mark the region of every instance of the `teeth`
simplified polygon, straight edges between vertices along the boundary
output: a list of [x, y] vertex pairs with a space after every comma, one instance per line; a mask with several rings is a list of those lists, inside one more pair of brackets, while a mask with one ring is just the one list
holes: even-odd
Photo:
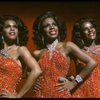
[[56, 33], [55, 31], [53, 31], [49, 33], [53, 34], [57, 34]]
[[13, 35], [16, 33], [12, 32], [9, 34]]
[[90, 34], [90, 36], [94, 36], [94, 34]]

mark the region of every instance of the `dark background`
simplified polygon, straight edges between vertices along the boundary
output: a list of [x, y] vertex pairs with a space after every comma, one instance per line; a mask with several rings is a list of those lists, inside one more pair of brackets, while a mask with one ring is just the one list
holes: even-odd
[[100, 2], [98, 1], [90, 1], [86, 2], [86, 1], [81, 2], [77, 1], [73, 2], [75, 1], [67, 1], [69, 2], [65, 1], [66, 2], [62, 1], [63, 2], [59, 1], [57, 2], [56, 0], [55, 2], [51, 1], [53, 2], [47, 1], [48, 2], [44, 1], [40, 1], [42, 2], [36, 1], [38, 2], [34, 1], [20, 1], [22, 2], [16, 1], [11, 1], [7, 2], [7, 1], [2, 2], [4, 1], [0, 2], [0, 15], [8, 14], [15, 15], [19, 16], [24, 22], [28, 28], [29, 30], [29, 40], [27, 46], [28, 47], [30, 51], [34, 49], [34, 45], [31, 38], [32, 36], [32, 25], [36, 17], [40, 14], [46, 11], [50, 10], [55, 12], [61, 19], [61, 20], [65, 21], [67, 29], [67, 35], [66, 40], [69, 41], [71, 37], [71, 35], [72, 27], [74, 23], [78, 18], [88, 16], [95, 19], [99, 24], [100, 22]]

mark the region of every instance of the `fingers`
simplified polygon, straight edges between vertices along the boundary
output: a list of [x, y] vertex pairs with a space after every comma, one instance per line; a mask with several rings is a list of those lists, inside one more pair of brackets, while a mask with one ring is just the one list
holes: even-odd
[[69, 93], [70, 89], [70, 81], [68, 79], [64, 79], [64, 81], [55, 85], [56, 88], [57, 86], [57, 91], [62, 92], [62, 91], [66, 91], [66, 89]]
[[4, 98], [5, 96], [5, 98], [9, 95], [8, 91], [6, 91], [8, 92], [4, 91], [1, 93], [0, 94], [1, 99], [3, 97]]
[[7, 89], [2, 89], [3, 92], [10, 93]]
[[41, 86], [39, 82], [36, 82], [33, 88], [34, 90], [33, 91], [35, 92], [41, 89]]
[[34, 92], [38, 91], [39, 89], [40, 91], [40, 87], [38, 87], [34, 86], [33, 89]]

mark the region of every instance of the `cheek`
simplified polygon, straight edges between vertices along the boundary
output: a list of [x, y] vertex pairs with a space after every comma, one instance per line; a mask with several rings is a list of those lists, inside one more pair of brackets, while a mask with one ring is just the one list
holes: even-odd
[[88, 33], [88, 31], [83, 31], [82, 35], [83, 33], [83, 36], [87, 37]]
[[44, 34], [48, 34], [49, 31], [48, 28], [44, 29], [43, 32]]
[[14, 32], [19, 33], [19, 30], [17, 29], [14, 30], [16, 31]]
[[3, 33], [8, 33], [9, 31], [9, 29], [5, 29], [4, 28]]

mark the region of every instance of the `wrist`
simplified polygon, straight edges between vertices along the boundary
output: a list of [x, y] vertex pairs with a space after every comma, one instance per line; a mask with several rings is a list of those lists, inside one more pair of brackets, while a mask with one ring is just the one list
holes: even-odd
[[75, 86], [79, 85], [78, 84], [75, 80], [72, 81], [74, 85]]
[[78, 83], [80, 83], [84, 80], [83, 79], [80, 75], [76, 75], [75, 81]]

